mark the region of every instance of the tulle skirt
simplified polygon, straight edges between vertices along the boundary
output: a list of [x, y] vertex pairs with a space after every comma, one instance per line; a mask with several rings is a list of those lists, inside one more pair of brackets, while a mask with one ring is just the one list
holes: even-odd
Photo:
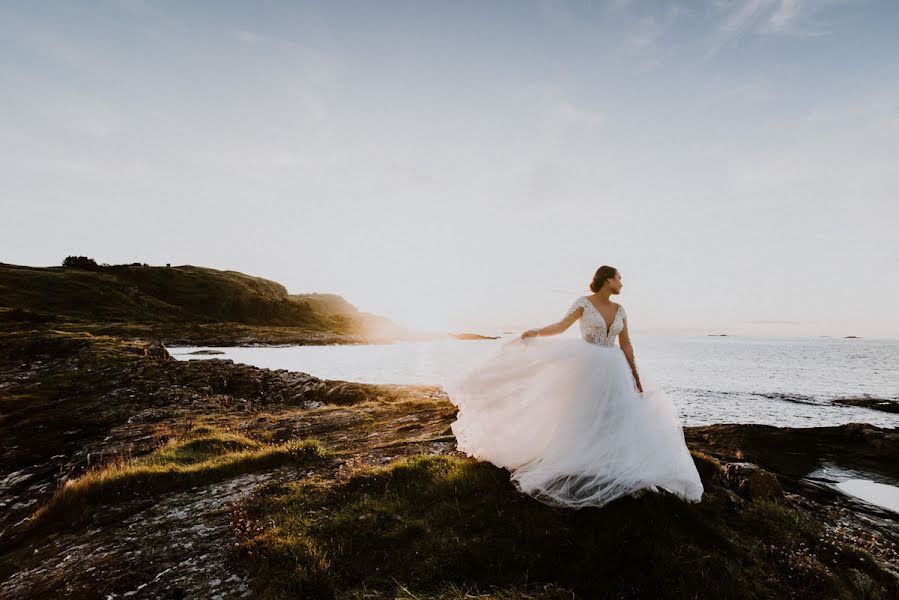
[[639, 366], [642, 393], [638, 392], [627, 360], [620, 346], [600, 346], [579, 338], [553, 337], [522, 339], [518, 337], [504, 342], [482, 362], [445, 382], [443, 387], [460, 411], [451, 426], [460, 452], [510, 470], [514, 488], [548, 505], [568, 508], [599, 507], [621, 496], [663, 489], [689, 502], [699, 502], [704, 491], [697, 469], [686, 446], [682, 426], [674, 403]]

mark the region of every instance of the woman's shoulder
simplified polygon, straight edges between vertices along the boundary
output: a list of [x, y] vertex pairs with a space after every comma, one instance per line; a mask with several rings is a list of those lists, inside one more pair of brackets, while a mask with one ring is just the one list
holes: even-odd
[[569, 312], [578, 311], [583, 307], [586, 300], [584, 296], [579, 296], [570, 304]]

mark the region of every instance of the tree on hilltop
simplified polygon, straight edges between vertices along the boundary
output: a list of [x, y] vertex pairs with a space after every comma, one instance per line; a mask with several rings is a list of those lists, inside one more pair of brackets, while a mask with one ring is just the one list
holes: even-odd
[[64, 260], [62, 264], [63, 267], [94, 270], [99, 269], [99, 266], [94, 259], [83, 256], [67, 256]]

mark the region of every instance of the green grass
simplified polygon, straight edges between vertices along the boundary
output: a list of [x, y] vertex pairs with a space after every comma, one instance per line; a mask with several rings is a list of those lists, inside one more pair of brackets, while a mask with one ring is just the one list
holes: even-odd
[[36, 524], [60, 521], [71, 524], [82, 522], [98, 505], [118, 503], [145, 495], [157, 495], [205, 484], [246, 473], [269, 469], [288, 464], [315, 464], [329, 457], [333, 454], [317, 439], [295, 440], [279, 444], [265, 444], [244, 436], [215, 427], [200, 425], [183, 437], [171, 440], [146, 456], [128, 460], [120, 459], [69, 481], [55, 493], [49, 502], [35, 513], [33, 520]]
[[762, 532], [767, 539], [780, 546], [791, 548], [808, 541], [817, 539], [823, 536], [825, 532], [822, 526], [804, 512], [785, 506], [779, 502], [767, 500], [757, 500], [749, 505], [743, 515], [749, 525], [757, 531]]
[[[388, 466], [361, 470], [343, 482], [314, 479], [263, 487], [246, 505], [247, 520], [268, 525], [241, 537], [239, 553], [255, 571], [259, 598], [361, 598], [362, 590], [379, 597], [456, 598], [448, 585], [505, 598], [528, 598], [534, 584], [549, 584], [573, 591], [583, 598], [718, 598], [797, 597], [826, 590], [826, 598], [853, 598], [858, 592], [850, 578], [834, 575], [836, 567], [817, 557], [819, 531], [800, 511], [772, 502], [735, 501], [733, 495], [710, 481], [701, 504], [688, 504], [668, 494], [649, 494], [639, 499], [624, 497], [602, 508], [573, 511], [549, 507], [513, 490], [507, 471], [484, 462], [440, 456], [417, 455]], [[885, 588], [875, 582], [873, 598], [884, 597]], [[868, 585], [878, 577], [867, 576], [861, 579]]]

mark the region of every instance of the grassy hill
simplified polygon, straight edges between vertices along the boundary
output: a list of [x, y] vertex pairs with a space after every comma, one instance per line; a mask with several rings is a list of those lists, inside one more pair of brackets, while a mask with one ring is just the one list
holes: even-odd
[[[379, 336], [402, 335], [404, 330], [382, 317], [361, 312], [337, 294], [289, 294], [284, 286], [276, 282], [234, 271], [224, 271], [189, 265], [165, 267], [141, 265], [106, 265], [87, 268], [61, 267], [33, 267], [0, 263], [0, 314], [4, 320], [90, 325], [104, 333], [124, 333], [123, 329], [134, 331], [152, 331], [164, 337], [192, 337], [201, 325], [228, 324], [244, 338], [253, 337], [252, 328], [297, 328], [304, 331], [364, 336], [374, 330]], [[221, 334], [222, 328], [205, 327], [206, 332], [217, 331]], [[108, 324], [124, 324], [128, 327], [112, 327]]]

